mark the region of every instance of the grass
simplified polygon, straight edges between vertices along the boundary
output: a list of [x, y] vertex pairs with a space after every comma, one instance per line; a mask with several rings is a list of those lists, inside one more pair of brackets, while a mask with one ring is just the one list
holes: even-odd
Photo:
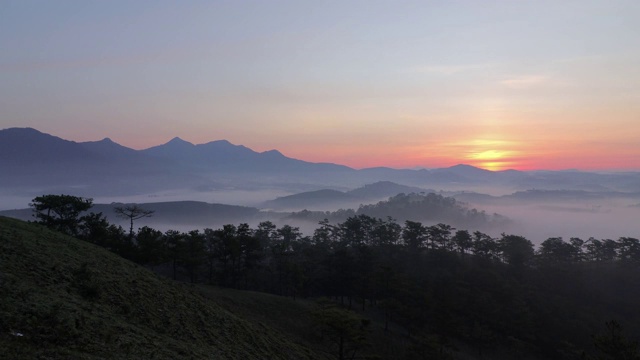
[[220, 288], [203, 285], [200, 289], [203, 295], [228, 311], [258, 324], [267, 325], [283, 334], [296, 343], [308, 348], [313, 349], [315, 353], [323, 354], [332, 360], [336, 356], [329, 352], [325, 344], [319, 339], [315, 321], [312, 316], [312, 312], [317, 308], [316, 301], [309, 300], [287, 298], [271, 294], [249, 291]]
[[306, 318], [311, 304], [260, 294], [191, 286], [160, 277], [144, 268], [93, 245], [49, 230], [41, 226], [0, 216], [0, 350], [0, 358], [15, 359], [245, 359], [322, 359], [326, 358], [313, 343]]

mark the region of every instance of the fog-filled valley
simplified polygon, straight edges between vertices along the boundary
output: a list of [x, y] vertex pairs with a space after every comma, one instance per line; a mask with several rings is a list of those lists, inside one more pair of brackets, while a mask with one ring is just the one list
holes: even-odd
[[[266, 220], [298, 226], [306, 233], [311, 232], [320, 220], [339, 210], [354, 211], [401, 194], [431, 194], [456, 199], [456, 205], [490, 215], [497, 214], [504, 218], [499, 224], [466, 223], [458, 218], [453, 225], [461, 229], [482, 230], [496, 236], [503, 232], [521, 234], [537, 244], [550, 237], [613, 238], [639, 235], [634, 220], [640, 213], [640, 172], [526, 171], [489, 171], [465, 165], [439, 169], [408, 170], [385, 168], [354, 169], [336, 164], [316, 164], [288, 158], [276, 150], [259, 153], [243, 146], [221, 141], [195, 145], [176, 138], [165, 144], [140, 151], [127, 148], [108, 140], [80, 143], [62, 139], [31, 129], [12, 128], [0, 131], [0, 193], [2, 214], [31, 219], [27, 204], [36, 196], [46, 194], [69, 194], [92, 198], [110, 220], [119, 223], [108, 208], [110, 203], [138, 203], [157, 211], [153, 218], [144, 219], [139, 225], [151, 225], [163, 230], [176, 229], [180, 230], [214, 228], [225, 224], [246, 222], [253, 225]], [[425, 215], [425, 209], [418, 209], [411, 215], [399, 208], [389, 208], [373, 214], [381, 218], [389, 217], [399, 220], [423, 221], [428, 224], [453, 220], [437, 214]], [[299, 213], [305, 210], [311, 212], [305, 217]]]

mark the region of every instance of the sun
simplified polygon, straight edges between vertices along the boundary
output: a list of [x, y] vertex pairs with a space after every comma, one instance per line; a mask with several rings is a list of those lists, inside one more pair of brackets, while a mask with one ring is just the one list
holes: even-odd
[[504, 170], [514, 163], [509, 159], [513, 151], [491, 149], [477, 152], [473, 152], [467, 156], [467, 159], [471, 160], [472, 164], [488, 170], [495, 171]]

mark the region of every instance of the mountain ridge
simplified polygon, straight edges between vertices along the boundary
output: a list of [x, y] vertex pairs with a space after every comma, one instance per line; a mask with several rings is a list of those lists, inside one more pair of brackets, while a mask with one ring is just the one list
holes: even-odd
[[446, 190], [472, 190], [479, 187], [500, 186], [512, 191], [532, 189], [563, 189], [570, 188], [593, 191], [640, 191], [640, 172], [608, 173], [604, 174], [587, 172], [545, 171], [527, 172], [514, 170], [492, 171], [465, 164], [458, 164], [447, 168], [427, 169], [395, 169], [384, 167], [357, 169], [334, 163], [316, 163], [288, 157], [276, 149], [258, 152], [243, 145], [236, 145], [226, 140], [217, 140], [195, 145], [176, 136], [164, 144], [141, 150], [135, 150], [119, 144], [108, 138], [97, 141], [80, 142], [70, 141], [30, 128], [11, 128], [0, 130], [0, 167], [9, 171], [0, 172], [0, 187], [11, 194], [27, 192], [27, 196], [65, 192], [82, 196], [148, 194], [163, 190], [212, 188], [221, 189], [246, 189], [265, 188], [290, 191], [292, 185], [299, 189], [319, 190], [325, 188], [352, 188], [380, 181], [388, 181], [416, 187]]

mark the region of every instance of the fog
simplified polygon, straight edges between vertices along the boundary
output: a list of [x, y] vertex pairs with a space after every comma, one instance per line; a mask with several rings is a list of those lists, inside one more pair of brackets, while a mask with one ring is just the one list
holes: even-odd
[[562, 237], [566, 239], [573, 237], [578, 237], [586, 240], [590, 237], [601, 239], [617, 239], [624, 236], [640, 238], [640, 227], [637, 222], [640, 217], [640, 207], [625, 206], [590, 208], [571, 207], [561, 203], [550, 205], [526, 205], [484, 206], [485, 210], [502, 214], [513, 220], [513, 224], [503, 231], [513, 234], [521, 235], [529, 239], [536, 245], [551, 237]]
[[[92, 196], [65, 191], [64, 193], [79, 196], [89, 197], [93, 198], [94, 204], [108, 204], [116, 202], [121, 203], [149, 203], [179, 201], [200, 201], [210, 203], [215, 203], [256, 207], [263, 202], [274, 198], [291, 194], [292, 193], [279, 189], [264, 189], [256, 190], [234, 189], [228, 189], [204, 191], [195, 191], [191, 189], [174, 189], [163, 191], [137, 195], [103, 196]], [[11, 193], [0, 193], [0, 210], [4, 210], [21, 209], [26, 208], [33, 198], [48, 193], [43, 191], [31, 190], [19, 194]]]
[[256, 207], [262, 202], [290, 194], [289, 192], [278, 189], [265, 189], [255, 190], [233, 189], [202, 191], [194, 191], [190, 189], [176, 189], [148, 194], [133, 196], [106, 196], [94, 198], [94, 203], [103, 203], [108, 204], [113, 202], [130, 203], [145, 203], [160, 202], [183, 201], [199, 201], [203, 202]]
[[[499, 237], [502, 232], [525, 236], [536, 245], [551, 237], [562, 237], [566, 239], [573, 237], [579, 237], [585, 240], [590, 237], [615, 239], [625, 236], [640, 238], [640, 226], [636, 223], [640, 217], [640, 208], [636, 199], [621, 200], [616, 198], [603, 198], [596, 202], [571, 200], [561, 201], [518, 201], [503, 205], [466, 202], [465, 206], [485, 211], [489, 214], [497, 213], [513, 220], [507, 227], [483, 231], [495, 237]], [[157, 195], [153, 198], [165, 201], [183, 199], [253, 206], [265, 200], [288, 194], [281, 191], [266, 191], [220, 191], [203, 194], [181, 193], [166, 194], [162, 197]], [[287, 219], [286, 214], [269, 212], [263, 212], [255, 218], [238, 219], [236, 223], [245, 222], [254, 227], [261, 221], [269, 220], [280, 226], [287, 224], [299, 228], [305, 235], [311, 235], [317, 226], [316, 222]], [[225, 224], [213, 220], [209, 223], [200, 224], [196, 227], [180, 224], [153, 224], [162, 230], [187, 230], [220, 227]], [[360, 203], [353, 202], [339, 206], [325, 205], [283, 209], [283, 212], [306, 210], [327, 211], [334, 211], [340, 208], [350, 208], [357, 209]], [[493, 188], [492, 194], [508, 194], [510, 190]], [[113, 201], [132, 201], [132, 199], [109, 199]], [[472, 231], [477, 229], [465, 228]]]
[[[466, 207], [485, 211], [489, 214], [497, 213], [507, 217], [512, 221], [509, 226], [483, 231], [495, 237], [499, 237], [502, 232], [524, 236], [537, 245], [550, 237], [579, 237], [585, 240], [590, 237], [615, 239], [625, 236], [640, 238], [640, 227], [637, 222], [640, 217], [640, 196], [636, 193], [623, 194], [617, 193], [611, 196], [601, 195], [591, 199], [570, 198], [558, 200], [540, 199], [530, 199], [520, 200], [513, 196], [500, 196], [513, 193], [513, 189], [492, 187], [476, 187], [463, 190], [452, 186], [445, 189], [437, 189], [439, 193], [456, 197], [468, 195], [465, 191], [472, 191], [492, 196], [479, 201], [457, 200], [464, 203]], [[295, 193], [281, 189], [231, 189], [204, 191], [194, 191], [190, 189], [177, 189], [133, 196], [99, 196], [94, 198], [94, 204], [129, 203], [143, 204], [189, 200], [202, 202], [255, 207], [263, 210], [256, 214], [231, 220], [214, 216], [206, 219], [195, 216], [193, 220], [188, 222], [167, 220], [170, 215], [138, 220], [135, 224], [136, 228], [147, 225], [163, 231], [171, 229], [182, 231], [209, 228], [218, 228], [227, 223], [247, 223], [253, 227], [257, 226], [259, 222], [269, 220], [280, 226], [287, 224], [299, 228], [306, 235], [311, 235], [318, 224], [312, 221], [288, 219], [288, 212], [301, 210], [334, 211], [340, 208], [350, 208], [357, 209], [362, 202], [357, 201], [293, 207], [271, 211], [261, 206], [264, 202]], [[22, 194], [1, 194], [0, 210], [21, 209], [27, 208], [34, 195]], [[109, 221], [128, 227], [126, 221], [108, 215]], [[582, 196], [591, 196], [596, 193], [583, 193]], [[30, 219], [23, 212], [19, 217]], [[465, 228], [473, 232], [473, 228]], [[458, 226], [460, 230], [466, 227]]]

